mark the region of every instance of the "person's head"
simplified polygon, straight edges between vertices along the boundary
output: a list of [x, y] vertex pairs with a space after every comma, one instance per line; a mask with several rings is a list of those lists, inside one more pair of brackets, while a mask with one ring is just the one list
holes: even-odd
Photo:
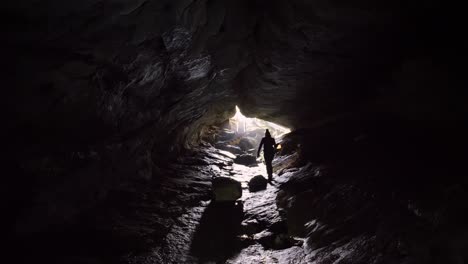
[[266, 129], [265, 133], [265, 137], [271, 137], [271, 135], [268, 129]]

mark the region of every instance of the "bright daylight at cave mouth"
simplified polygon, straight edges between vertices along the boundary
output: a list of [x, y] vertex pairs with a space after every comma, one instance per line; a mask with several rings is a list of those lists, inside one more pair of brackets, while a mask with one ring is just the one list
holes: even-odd
[[234, 116], [229, 119], [230, 123], [231, 129], [237, 133], [246, 133], [262, 129], [264, 130], [268, 128], [273, 137], [280, 137], [290, 132], [290, 129], [271, 122], [256, 118], [250, 118], [243, 115], [238, 106], [236, 106], [236, 112]]
[[[220, 142], [216, 145], [226, 144], [226, 147], [231, 147], [231, 149], [225, 149], [239, 155], [236, 160], [240, 163], [246, 165], [254, 165], [253, 158], [251, 158], [252, 162], [247, 162], [248, 158], [246, 157], [257, 156], [264, 164], [268, 158], [268, 152], [272, 152], [270, 160], [281, 150], [281, 144], [279, 143], [285, 135], [291, 131], [289, 128], [267, 121], [255, 117], [251, 118], [244, 116], [238, 106], [235, 106], [236, 112], [229, 120], [229, 126], [223, 131], [232, 134], [232, 139], [227, 142]], [[271, 142], [271, 146], [262, 143], [262, 139], [267, 140], [264, 142]], [[270, 140], [263, 137], [272, 138]], [[272, 171], [267, 174], [271, 175]], [[238, 151], [243, 151], [242, 153]]]

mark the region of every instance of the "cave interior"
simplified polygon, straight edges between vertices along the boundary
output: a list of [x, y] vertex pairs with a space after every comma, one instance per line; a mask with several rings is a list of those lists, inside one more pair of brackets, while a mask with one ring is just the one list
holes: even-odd
[[[8, 244], [7, 256], [20, 263], [299, 263], [375, 263], [438, 263], [457, 264], [468, 263], [468, 218], [467, 131], [466, 46], [463, 9], [454, 1], [282, 0], [19, 0], [5, 3], [4, 58], [6, 79], [5, 160], [2, 189]], [[257, 149], [267, 127], [278, 143], [273, 163], [273, 181], [267, 183], [263, 155], [257, 158]]]

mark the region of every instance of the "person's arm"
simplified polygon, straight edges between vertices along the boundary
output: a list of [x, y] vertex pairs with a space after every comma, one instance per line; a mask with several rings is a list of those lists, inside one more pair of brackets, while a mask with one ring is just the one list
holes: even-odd
[[264, 143], [264, 139], [262, 138], [261, 142], [258, 149], [257, 156], [258, 157], [259, 157], [261, 149]]
[[273, 142], [273, 151], [274, 149], [273, 153], [276, 153], [277, 152], [277, 148], [278, 144], [277, 145], [274, 138], [272, 138]]

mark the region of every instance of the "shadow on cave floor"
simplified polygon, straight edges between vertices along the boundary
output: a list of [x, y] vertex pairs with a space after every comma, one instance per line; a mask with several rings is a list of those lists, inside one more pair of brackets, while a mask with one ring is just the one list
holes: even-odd
[[203, 214], [191, 242], [190, 254], [197, 257], [202, 261], [220, 261], [228, 258], [241, 249], [241, 241], [237, 238], [240, 232], [242, 219], [243, 219], [243, 204], [239, 202], [235, 204], [231, 203], [219, 204], [213, 202], [208, 205]]

